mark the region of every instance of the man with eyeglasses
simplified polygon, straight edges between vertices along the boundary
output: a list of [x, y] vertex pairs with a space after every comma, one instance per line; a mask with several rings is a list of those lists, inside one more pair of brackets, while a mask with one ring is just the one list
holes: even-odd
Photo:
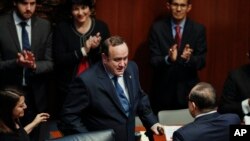
[[172, 109], [178, 109], [187, 108], [188, 105], [186, 97], [193, 86], [199, 82], [198, 71], [205, 67], [205, 59], [207, 50], [206, 35], [205, 27], [204, 26], [193, 21], [187, 17], [192, 8], [191, 0], [168, 0], [166, 3], [166, 7], [169, 11], [169, 17], [167, 17], [154, 23], [152, 26], [149, 37], [149, 45], [151, 56], [151, 63], [154, 69], [154, 73], [152, 90], [150, 98], [154, 112], [157, 113], [161, 110]]

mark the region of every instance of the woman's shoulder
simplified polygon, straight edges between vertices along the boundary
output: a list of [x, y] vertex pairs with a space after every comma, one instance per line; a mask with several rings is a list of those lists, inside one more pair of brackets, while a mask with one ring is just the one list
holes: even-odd
[[1, 132], [0, 135], [0, 141], [29, 141], [29, 137], [27, 133], [24, 129], [23, 127], [19, 127], [21, 128], [17, 129], [13, 132], [9, 133], [5, 133]]
[[72, 25], [72, 20], [68, 20], [70, 19], [66, 20], [65, 20], [58, 23], [56, 25], [60, 27], [68, 27]]
[[104, 39], [108, 38], [110, 35], [109, 28], [107, 24], [103, 21], [98, 19], [93, 18], [93, 25], [92, 26], [94, 31], [100, 32], [102, 34], [103, 38]]
[[103, 27], [103, 26], [107, 27], [107, 23], [102, 20], [94, 18], [93, 19], [94, 23], [95, 21], [96, 26], [100, 26]]

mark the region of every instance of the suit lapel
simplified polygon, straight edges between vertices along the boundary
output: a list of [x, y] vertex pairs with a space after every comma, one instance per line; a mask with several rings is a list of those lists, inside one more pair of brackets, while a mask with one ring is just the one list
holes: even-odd
[[166, 20], [166, 27], [165, 27], [168, 32], [164, 32], [166, 33], [166, 38], [165, 39], [170, 41], [167, 42], [171, 42], [169, 43], [174, 44], [175, 42], [175, 41], [172, 31], [171, 19], [169, 18], [167, 19]]
[[134, 90], [133, 87], [132, 83], [133, 85], [132, 79], [133, 79], [131, 74], [126, 70], [124, 73], [124, 78], [125, 84], [127, 87], [129, 97], [130, 109], [132, 109], [134, 102], [134, 98], [133, 91]]
[[183, 32], [182, 36], [181, 45], [181, 50], [183, 50], [185, 46], [185, 44], [189, 43], [190, 39], [191, 36], [189, 35], [192, 35], [191, 27], [192, 29], [190, 21], [187, 17]]
[[110, 98], [118, 109], [126, 116], [125, 112], [119, 100], [119, 98], [118, 98], [116, 93], [115, 90], [114, 86], [111, 80], [105, 70], [102, 63], [97, 64], [99, 65], [99, 69], [96, 70], [99, 72], [97, 72], [99, 80], [100, 83], [103, 88], [106, 92], [107, 96], [110, 97]]
[[31, 50], [33, 53], [36, 52], [36, 47], [35, 49], [36, 45], [36, 44], [40, 43], [38, 41], [38, 38], [41, 36], [36, 35], [42, 31], [39, 31], [39, 27], [37, 27], [37, 21], [35, 17], [34, 16], [31, 20]]
[[8, 24], [9, 22], [8, 27], [8, 28], [12, 37], [13, 40], [19, 52], [21, 51], [21, 47], [19, 42], [16, 28], [14, 20], [12, 14], [10, 14], [10, 18], [8, 20]]

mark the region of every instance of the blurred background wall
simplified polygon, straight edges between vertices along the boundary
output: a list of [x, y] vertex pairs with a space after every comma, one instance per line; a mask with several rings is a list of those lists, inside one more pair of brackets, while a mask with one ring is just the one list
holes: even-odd
[[[249, 43], [250, 39], [250, 0], [192, 0], [193, 8], [189, 16], [196, 21], [205, 25], [207, 30], [207, 41], [208, 45], [207, 62], [206, 68], [200, 71], [200, 77], [202, 81], [210, 82], [216, 89], [218, 94], [220, 96], [224, 81], [229, 71], [249, 62], [246, 56], [246, 52], [250, 47]], [[147, 43], [148, 32], [153, 22], [159, 18], [164, 17], [168, 12], [165, 7], [166, 0], [96, 0], [96, 17], [105, 21], [108, 25], [112, 34], [122, 36], [128, 43], [130, 50], [130, 54], [129, 58], [135, 60], [139, 66], [141, 83], [143, 88], [146, 92], [149, 92], [151, 85], [152, 71], [149, 62], [149, 49]], [[64, 14], [61, 5], [66, 0], [37, 0], [38, 4], [37, 10], [37, 14], [42, 17], [48, 19], [54, 23], [63, 19]], [[0, 5], [0, 14], [4, 13], [10, 9], [11, 1], [9, 0], [1, 0]]]

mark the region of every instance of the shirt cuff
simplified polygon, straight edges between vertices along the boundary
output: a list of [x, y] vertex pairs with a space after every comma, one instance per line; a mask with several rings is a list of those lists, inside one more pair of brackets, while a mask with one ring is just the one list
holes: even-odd
[[247, 99], [243, 101], [242, 100], [241, 106], [242, 104], [242, 109], [244, 114], [248, 114], [250, 111], [250, 107], [248, 103], [248, 99]]
[[245, 125], [250, 125], [250, 116], [245, 115], [244, 117], [244, 121]]
[[171, 64], [168, 60], [169, 56], [168, 55], [164, 58], [166, 63], [166, 64], [170, 65]]
[[83, 56], [87, 56], [87, 54], [84, 47], [82, 47], [81, 50]]

